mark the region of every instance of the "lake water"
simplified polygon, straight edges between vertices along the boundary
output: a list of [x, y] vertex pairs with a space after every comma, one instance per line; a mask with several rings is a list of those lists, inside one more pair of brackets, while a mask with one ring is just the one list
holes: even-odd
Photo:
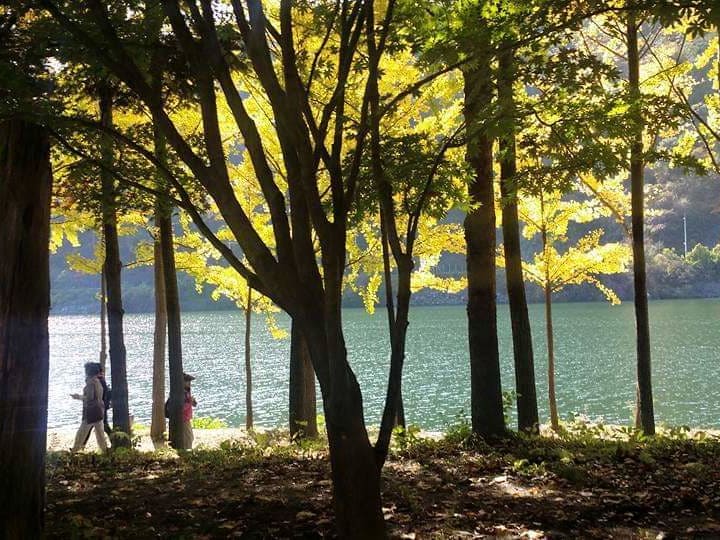
[[[633, 304], [615, 306], [599, 303], [555, 304], [557, 392], [560, 415], [580, 413], [609, 422], [626, 424], [631, 420], [634, 396], [635, 360]], [[655, 301], [650, 304], [656, 421], [672, 425], [720, 427], [720, 299]], [[403, 389], [408, 421], [429, 430], [441, 430], [469, 409], [469, 362], [467, 348], [467, 325], [464, 305], [412, 308]], [[183, 317], [184, 370], [195, 375], [196, 415], [223, 418], [231, 426], [244, 426], [243, 315], [240, 311], [187, 313]], [[88, 316], [50, 316], [50, 353], [49, 428], [78, 425], [82, 405], [67, 394], [83, 390], [83, 362], [98, 360], [99, 318]], [[382, 308], [372, 316], [359, 309], [347, 309], [343, 314], [350, 361], [362, 386], [367, 422], [376, 425], [381, 415], [388, 368], [387, 322]], [[289, 339], [274, 340], [259, 317], [254, 318], [252, 345], [255, 421], [259, 426], [283, 426], [287, 424]], [[151, 396], [153, 314], [134, 314], [125, 316], [130, 406], [136, 422], [149, 423]], [[530, 312], [534, 333], [538, 395], [542, 422], [547, 421], [546, 362], [543, 305], [531, 305]], [[503, 389], [510, 390], [514, 385], [508, 307], [500, 306], [499, 321]], [[288, 319], [280, 317], [280, 326], [288, 327]]]

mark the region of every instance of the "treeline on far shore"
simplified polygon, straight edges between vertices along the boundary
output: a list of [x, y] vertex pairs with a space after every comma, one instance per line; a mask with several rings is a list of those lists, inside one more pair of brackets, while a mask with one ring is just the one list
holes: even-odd
[[[656, 247], [649, 250], [647, 271], [649, 295], [651, 299], [720, 298], [720, 244], [710, 248], [702, 244], [697, 244], [685, 256], [673, 249]], [[52, 314], [87, 314], [99, 312], [98, 288], [100, 276], [84, 274], [67, 269], [62, 254], [55, 254], [54, 271], [51, 275], [52, 285]], [[123, 288], [124, 304], [127, 313], [149, 313], [154, 311], [153, 288], [153, 271], [151, 267], [142, 266], [128, 269], [123, 274], [124, 284]], [[178, 272], [178, 284], [181, 303], [184, 311], [220, 311], [236, 309], [234, 303], [224, 297], [214, 301], [207, 287], [200, 293], [196, 289], [194, 280], [182, 272]], [[466, 291], [450, 293], [434, 290], [422, 290], [413, 295], [412, 304], [418, 306], [443, 305], [464, 305], [467, 300]], [[566, 289], [557, 293], [557, 301], [568, 302], [603, 301], [602, 293], [589, 283]], [[631, 301], [633, 296], [632, 273], [625, 273], [606, 276], [606, 282], [623, 301]], [[526, 283], [528, 299], [531, 303], [543, 303], [543, 290], [533, 283]], [[355, 292], [347, 290], [343, 302], [344, 307], [363, 308], [363, 301]], [[505, 289], [498, 289], [498, 302], [507, 303], [507, 295]], [[498, 272], [498, 282], [504, 282], [504, 269], [500, 268]], [[380, 300], [384, 303], [384, 290], [379, 290]]]

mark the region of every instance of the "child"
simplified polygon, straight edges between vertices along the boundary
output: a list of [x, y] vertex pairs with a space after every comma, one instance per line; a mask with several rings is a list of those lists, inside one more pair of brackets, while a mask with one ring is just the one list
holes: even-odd
[[183, 374], [184, 382], [184, 393], [183, 416], [183, 427], [186, 443], [188, 446], [188, 450], [192, 448], [194, 437], [192, 426], [193, 407], [197, 406], [196, 401], [192, 395], [191, 390], [191, 381], [196, 378], [191, 375], [185, 373]]

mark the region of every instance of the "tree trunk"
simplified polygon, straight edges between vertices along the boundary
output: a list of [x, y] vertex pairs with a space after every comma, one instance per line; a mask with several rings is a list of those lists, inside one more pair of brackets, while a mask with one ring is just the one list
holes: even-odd
[[[384, 215], [381, 203], [380, 214], [381, 238], [386, 305], [391, 351], [391, 366], [392, 364], [392, 352], [394, 348], [396, 320], [395, 305], [393, 297], [393, 288], [387, 232], [384, 221], [382, 217]], [[397, 389], [397, 397], [396, 412], [394, 422], [394, 426], [406, 427], [405, 413], [402, 392], [402, 384]]]
[[467, 127], [467, 140], [466, 159], [475, 174], [468, 187], [469, 195], [473, 203], [479, 206], [469, 211], [464, 221], [465, 237], [467, 246], [468, 316], [468, 328], [471, 370], [471, 407], [473, 432], [485, 437], [502, 436], [505, 432], [497, 331], [495, 251], [495, 220], [492, 157], [492, 139], [488, 136], [482, 123], [484, 115], [483, 109], [492, 99], [489, 57], [482, 56], [473, 66], [466, 67], [463, 72], [465, 92], [464, 110]]
[[[330, 453], [333, 498], [338, 531], [341, 538], [364, 539], [386, 538], [385, 525], [381, 509], [380, 484], [380, 470], [377, 466], [373, 449], [370, 444], [365, 426], [360, 388], [344, 354], [339, 318], [327, 322], [327, 315], [324, 321], [301, 321], [303, 333], [306, 337], [311, 355], [327, 356], [332, 367], [329, 387], [321, 386]], [[332, 351], [333, 334], [340, 337], [340, 343], [336, 345], [336, 350]]]
[[174, 252], [174, 246], [172, 226], [171, 208], [167, 205], [159, 217], [159, 227], [162, 256], [162, 264], [165, 287], [165, 295], [167, 310], [168, 332], [168, 360], [170, 389], [169, 420], [169, 440], [173, 448], [180, 449], [190, 449], [190, 441], [185, 440], [183, 426], [184, 387], [181, 330], [181, 318]]
[[531, 330], [523, 277], [517, 199], [518, 187], [516, 182], [517, 166], [516, 160], [515, 107], [513, 84], [515, 80], [515, 64], [513, 49], [508, 47], [499, 56], [498, 94], [505, 133], [500, 137], [501, 170], [502, 224], [506, 277], [513, 341], [518, 417], [518, 427], [520, 431], [537, 432], [539, 423]]
[[402, 390], [402, 385], [398, 390], [398, 400], [396, 408], [395, 422], [395, 426], [401, 427], [404, 429], [407, 427], [406, 420]]
[[[112, 446], [129, 446], [131, 431], [129, 412], [127, 374], [126, 369], [126, 351], [124, 341], [123, 321], [124, 311], [122, 302], [121, 271], [122, 266], [120, 256], [117, 226], [115, 185], [111, 175], [103, 169], [100, 173], [102, 188], [102, 210], [103, 234], [105, 241], [105, 251], [104, 272], [106, 277], [107, 295], [107, 310], [109, 337], [109, 351], [111, 370], [113, 413], [113, 430], [125, 433], [128, 437], [116, 437]], [[99, 102], [102, 126], [112, 127], [112, 109], [113, 89], [106, 84], [102, 84], [99, 90]], [[110, 165], [113, 159], [112, 142], [109, 136], [101, 135], [101, 150], [103, 161]]]
[[302, 318], [297, 321], [307, 341], [314, 366], [328, 366], [320, 380], [329, 446], [334, 495], [334, 503], [338, 529], [340, 538], [386, 538], [386, 533], [380, 494], [380, 470], [377, 466], [373, 448], [370, 443], [365, 425], [362, 396], [357, 380], [347, 360], [347, 352], [343, 336], [341, 307], [343, 274], [345, 266], [345, 231], [336, 223], [332, 242], [325, 241], [322, 253], [324, 292], [322, 304], [310, 309], [305, 309]]
[[554, 333], [553, 332], [552, 307], [552, 292], [548, 284], [545, 285], [545, 307], [548, 360], [548, 395], [552, 430], [559, 431], [559, 420], [557, 408], [555, 381]]
[[637, 406], [640, 422], [636, 427], [649, 435], [654, 435], [655, 431], [651, 376], [651, 359], [644, 237], [644, 168], [643, 145], [643, 124], [639, 83], [639, 58], [637, 33], [638, 29], [634, 11], [629, 9], [627, 17], [627, 37], [630, 103], [629, 114], [633, 139], [631, 147], [630, 164], [633, 259], [634, 281], [634, 297], [637, 337], [637, 379], [638, 399]]
[[252, 380], [251, 357], [251, 342], [250, 338], [251, 334], [252, 295], [252, 288], [248, 286], [248, 291], [247, 302], [245, 310], [245, 349], [244, 353], [245, 361], [246, 393], [245, 397], [246, 405], [246, 431], [252, 431], [254, 422], [253, 416], [252, 395]]
[[315, 379], [307, 343], [297, 325], [293, 322], [291, 326], [290, 380], [289, 387], [289, 414], [290, 434], [292, 439], [303, 438], [313, 438], [318, 436], [317, 421]]
[[548, 396], [552, 430], [559, 431], [559, 420], [557, 410], [555, 384], [554, 332], [553, 331], [552, 308], [552, 286], [550, 274], [549, 257], [549, 245], [543, 192], [541, 190], [540, 194], [541, 216], [541, 232], [543, 255], [545, 263], [544, 288], [545, 300], [546, 333], [548, 357]]
[[[154, 284], [155, 306], [155, 321], [153, 349], [152, 411], [151, 428], [151, 438], [154, 444], [161, 444], [166, 440], [165, 397], [165, 359], [167, 328], [167, 314], [161, 244], [158, 231], [154, 244]], [[159, 221], [160, 207], [156, 202], [155, 216], [156, 226]]]
[[107, 357], [107, 331], [106, 327], [107, 313], [107, 306], [106, 283], [104, 270], [101, 269], [100, 312], [100, 331], [101, 335], [100, 340], [100, 352], [99, 359], [103, 373], [106, 369]]
[[49, 292], [49, 225], [51, 186], [52, 180], [47, 131], [37, 126], [20, 120], [8, 120], [0, 124], [0, 247], [0, 365], [0, 483], [0, 530], [8, 540], [42, 537], [44, 521], [46, 435], [47, 425], [49, 354], [48, 336]]
[[407, 330], [409, 323], [409, 306], [411, 294], [411, 274], [413, 266], [412, 259], [404, 254], [397, 262], [398, 273], [397, 304], [391, 330], [391, 353], [390, 370], [384, 410], [377, 442], [375, 446], [376, 458], [379, 468], [383, 465], [387, 457], [393, 428], [396, 424], [401, 397], [402, 370], [404, 362]]

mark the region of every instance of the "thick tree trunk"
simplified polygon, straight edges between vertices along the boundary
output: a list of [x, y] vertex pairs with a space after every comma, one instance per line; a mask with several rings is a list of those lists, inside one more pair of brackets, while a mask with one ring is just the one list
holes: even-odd
[[468, 315], [468, 328], [471, 370], [471, 407], [473, 432], [485, 437], [502, 436], [505, 432], [497, 331], [495, 251], [495, 220], [492, 157], [492, 140], [487, 134], [482, 122], [484, 116], [483, 110], [492, 100], [489, 58], [481, 57], [476, 64], [463, 70], [465, 91], [465, 116], [467, 127], [467, 144], [466, 159], [473, 171], [474, 176], [468, 188], [471, 200], [477, 207], [468, 212], [464, 222], [465, 236], [467, 245]]
[[303, 324], [303, 332], [307, 340], [311, 355], [328, 355], [332, 367], [329, 388], [321, 386], [330, 453], [334, 505], [338, 531], [341, 538], [365, 539], [385, 538], [386, 534], [380, 495], [380, 470], [377, 466], [374, 451], [369, 441], [364, 421], [361, 391], [343, 353], [344, 345], [332, 352], [338, 356], [331, 357], [331, 338], [325, 329], [336, 325], [335, 336], [339, 330], [339, 320], [324, 323], [324, 328], [317, 324]]
[[517, 199], [518, 187], [516, 182], [517, 166], [516, 162], [515, 105], [513, 85], [515, 78], [515, 64], [513, 49], [509, 47], [499, 55], [498, 96], [506, 132], [500, 137], [502, 216], [503, 244], [505, 259], [506, 278], [512, 330], [519, 430], [537, 432], [539, 423], [531, 330], [523, 277]]
[[177, 281], [172, 225], [171, 208], [166, 206], [159, 216], [159, 227], [162, 256], [162, 263], [165, 286], [165, 295], [167, 311], [168, 331], [168, 360], [170, 389], [169, 424], [169, 440], [174, 449], [190, 449], [190, 441], [185, 440], [183, 426], [184, 387], [181, 330], [181, 314]]
[[307, 341], [314, 367], [327, 365], [320, 379], [329, 445], [334, 495], [334, 503], [339, 536], [343, 538], [386, 538], [385, 522], [383, 517], [380, 490], [380, 469], [377, 465], [373, 448], [370, 444], [365, 424], [361, 390], [348, 362], [342, 327], [341, 305], [343, 272], [345, 267], [345, 231], [338, 227], [333, 231], [334, 241], [326, 241], [322, 251], [324, 296], [321, 306], [305, 310], [302, 319], [296, 321]]
[[633, 141], [631, 147], [630, 166], [632, 227], [634, 286], [634, 297], [637, 338], [637, 406], [640, 422], [636, 427], [650, 436], [655, 433], [655, 427], [651, 377], [651, 359], [644, 237], [644, 168], [643, 145], [643, 124], [639, 83], [639, 66], [640, 62], [638, 49], [637, 24], [634, 11], [630, 9], [627, 16], [627, 36], [630, 102], [630, 116]]
[[[129, 446], [131, 431], [129, 412], [127, 374], [126, 369], [126, 351], [124, 341], [123, 321], [124, 311], [122, 301], [121, 274], [121, 264], [118, 238], [116, 208], [116, 195], [114, 181], [106, 171], [102, 170], [100, 174], [102, 187], [102, 208], [103, 234], [105, 241], [105, 253], [104, 270], [107, 288], [107, 308], [109, 339], [109, 350], [113, 396], [113, 430], [125, 433], [129, 437], [116, 437], [112, 446]], [[112, 127], [112, 109], [113, 89], [104, 83], [99, 90], [99, 103], [102, 126]], [[107, 136], [101, 136], [101, 150], [103, 159], [107, 164], [112, 164], [112, 140]]]
[[[161, 244], [158, 231], [154, 244], [154, 284], [155, 306], [155, 322], [153, 348], [152, 412], [151, 425], [151, 439], [156, 444], [161, 444], [166, 440], [165, 397], [165, 359], [167, 328], [167, 312], [165, 294], [165, 287]], [[155, 216], [156, 225], [158, 223], [160, 211], [159, 203], [156, 203]]]
[[289, 421], [291, 438], [313, 438], [318, 436], [317, 421], [315, 379], [307, 343], [298, 326], [293, 321], [291, 328], [290, 374], [289, 391]]
[[49, 356], [48, 342], [49, 286], [49, 227], [51, 184], [48, 132], [38, 126], [19, 120], [9, 120], [0, 124], [0, 246], [0, 472], [0, 536], [9, 540], [41, 537], [44, 523], [45, 473]]
[[252, 295], [252, 289], [248, 286], [248, 291], [247, 302], [245, 310], [245, 339], [244, 348], [246, 387], [245, 402], [246, 400], [246, 430], [251, 431], [254, 426], [252, 399], [252, 380], [251, 357], [251, 342], [250, 338], [251, 334]]

